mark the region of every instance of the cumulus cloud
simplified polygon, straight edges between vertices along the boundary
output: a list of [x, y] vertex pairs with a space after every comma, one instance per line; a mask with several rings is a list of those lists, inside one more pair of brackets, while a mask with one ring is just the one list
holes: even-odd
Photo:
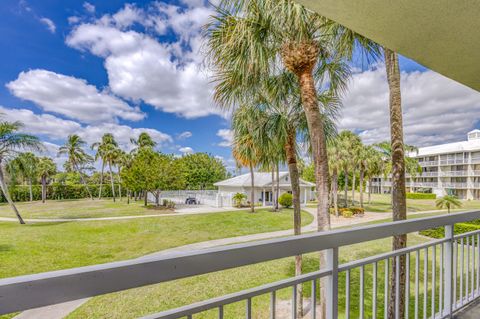
[[52, 34], [56, 32], [56, 26], [54, 22], [51, 19], [43, 17], [38, 20], [42, 23], [43, 23]]
[[127, 120], [136, 121], [143, 119], [146, 115], [137, 107], [133, 107], [106, 91], [98, 91], [96, 87], [89, 84], [84, 80], [73, 77], [55, 73], [50, 71], [37, 69], [25, 72], [21, 72], [16, 80], [9, 82], [6, 86], [16, 97], [33, 102], [45, 111], [60, 114], [85, 123], [106, 122], [114, 122], [118, 118]]
[[178, 133], [177, 139], [182, 140], [189, 138], [193, 135], [192, 134], [190, 131], [187, 131], [183, 132], [179, 134]]
[[[406, 143], [421, 146], [465, 140], [467, 132], [477, 125], [480, 109], [480, 93], [475, 91], [432, 71], [419, 72], [415, 71], [410, 73], [402, 72], [401, 79], [402, 102], [404, 117], [404, 131]], [[343, 117], [340, 122], [340, 128], [357, 131], [366, 143], [372, 143], [390, 139], [389, 117], [388, 100], [389, 102], [388, 88], [384, 66], [378, 66], [377, 68], [354, 74], [344, 101]]]
[[[205, 6], [185, 9], [173, 5], [157, 2], [145, 10], [132, 5], [127, 5], [114, 15], [105, 15], [95, 21], [77, 25], [67, 37], [66, 42], [70, 47], [96, 55], [105, 59], [105, 67], [108, 74], [110, 88], [113, 93], [131, 101], [143, 101], [162, 111], [176, 114], [186, 118], [196, 118], [213, 114], [224, 115], [224, 113], [212, 104], [212, 87], [207, 72], [201, 68], [201, 57], [198, 53], [201, 41], [200, 28], [206, 21], [211, 10]], [[177, 42], [160, 42], [156, 35], [164, 35], [169, 30], [177, 36]], [[142, 25], [147, 32], [142, 32], [131, 26], [136, 23]]]
[[218, 146], [226, 147], [230, 147], [232, 145], [233, 139], [233, 134], [232, 130], [228, 129], [221, 129], [219, 130], [218, 130], [216, 135], [220, 137], [222, 140], [222, 141], [218, 143]]
[[194, 150], [190, 147], [182, 147], [178, 149], [180, 150], [179, 151], [183, 154], [185, 155], [188, 154], [193, 154], [194, 152]]
[[130, 138], [137, 138], [143, 132], [147, 132], [160, 147], [173, 142], [172, 136], [152, 128], [133, 128], [129, 126], [115, 123], [106, 123], [87, 125], [83, 126], [79, 123], [69, 120], [62, 119], [49, 114], [36, 114], [27, 109], [12, 109], [0, 106], [0, 112], [4, 114], [4, 118], [9, 121], [21, 121], [24, 125], [23, 131], [35, 135], [47, 137], [55, 141], [63, 141], [68, 135], [77, 134], [85, 140], [89, 145], [100, 140], [101, 136], [106, 133], [112, 133], [122, 149], [129, 151], [133, 147], [130, 142]]

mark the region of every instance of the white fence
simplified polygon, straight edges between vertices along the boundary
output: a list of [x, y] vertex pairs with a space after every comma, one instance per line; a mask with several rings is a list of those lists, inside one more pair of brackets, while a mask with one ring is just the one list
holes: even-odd
[[[177, 190], [175, 191], [162, 191], [160, 194], [160, 204], [164, 200], [169, 200], [174, 202], [178, 205], [185, 204], [187, 198], [196, 198], [197, 204], [206, 205], [214, 207], [232, 207], [232, 199], [233, 193], [222, 193], [215, 190]], [[149, 193], [148, 196], [148, 200], [155, 203], [155, 198], [153, 194]]]

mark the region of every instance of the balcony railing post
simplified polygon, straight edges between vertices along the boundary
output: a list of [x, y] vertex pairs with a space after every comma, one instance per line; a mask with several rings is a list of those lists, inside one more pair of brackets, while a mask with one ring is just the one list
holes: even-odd
[[326, 304], [326, 319], [337, 319], [338, 315], [338, 247], [326, 250], [327, 269], [331, 269], [331, 274], [328, 278], [328, 281], [326, 289], [327, 293]]
[[454, 231], [454, 225], [445, 225], [445, 238], [449, 240], [444, 243], [445, 247], [444, 261], [444, 291], [443, 318], [452, 318], [453, 302], [454, 302], [453, 297], [453, 266], [454, 262], [453, 257]]

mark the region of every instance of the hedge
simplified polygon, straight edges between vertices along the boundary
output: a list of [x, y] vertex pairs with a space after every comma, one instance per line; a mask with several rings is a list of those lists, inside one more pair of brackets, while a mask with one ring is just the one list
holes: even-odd
[[[455, 235], [473, 231], [480, 230], [480, 224], [466, 223], [457, 223], [454, 227], [454, 233]], [[445, 232], [444, 227], [439, 227], [437, 228], [425, 230], [418, 232], [422, 235], [437, 239], [445, 238], [444, 237]]]
[[430, 193], [408, 193], [407, 191], [406, 196], [406, 198], [409, 199], [436, 199], [436, 194]]
[[[54, 184], [50, 185], [47, 185], [47, 200], [56, 199], [75, 199], [88, 198], [89, 196], [87, 191], [84, 185], [71, 185]], [[29, 186], [22, 185], [18, 186], [10, 187], [9, 192], [14, 202], [30, 201], [30, 195]], [[41, 185], [32, 185], [33, 200], [41, 200]], [[102, 197], [112, 197], [111, 184], [104, 184], [102, 188]], [[94, 197], [98, 197], [99, 184], [88, 185], [90, 191]], [[2, 193], [0, 197], [0, 202], [4, 202], [6, 201]], [[115, 185], [115, 193], [118, 197], [118, 185]], [[122, 196], [126, 196], [126, 190], [122, 187]]]

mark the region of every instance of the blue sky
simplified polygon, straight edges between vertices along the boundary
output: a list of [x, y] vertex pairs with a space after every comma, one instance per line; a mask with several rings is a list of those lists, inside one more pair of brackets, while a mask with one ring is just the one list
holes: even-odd
[[[146, 130], [159, 142], [161, 150], [168, 153], [208, 152], [223, 158], [228, 166], [232, 165], [229, 145], [229, 118], [212, 104], [209, 71], [202, 67], [201, 38], [200, 29], [211, 13], [211, 7], [202, 0], [182, 0], [169, 2], [141, 1], [132, 2], [116, 0], [103, 1], [17, 0], [3, 0], [0, 5], [1, 14], [0, 31], [2, 38], [0, 45], [0, 110], [7, 118], [24, 122], [26, 131], [40, 136], [52, 155], [68, 134], [80, 134], [89, 144], [99, 139], [105, 131], [112, 131], [123, 146], [127, 149], [129, 138]], [[478, 93], [424, 68], [412, 61], [401, 58], [406, 140], [418, 146], [464, 139], [466, 132], [479, 125], [480, 97]], [[339, 128], [357, 131], [367, 143], [388, 139], [388, 94], [383, 65], [366, 65], [358, 63], [361, 67], [352, 77], [349, 91], [344, 98], [343, 118], [339, 122]]]

